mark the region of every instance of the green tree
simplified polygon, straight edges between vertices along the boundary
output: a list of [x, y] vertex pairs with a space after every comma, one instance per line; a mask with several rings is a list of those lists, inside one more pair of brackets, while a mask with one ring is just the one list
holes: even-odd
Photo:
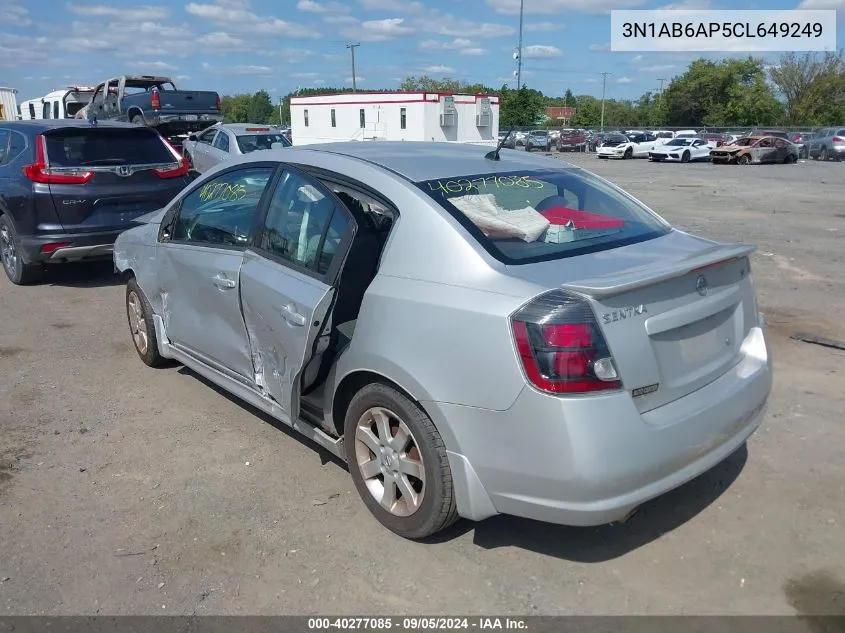
[[523, 85], [519, 90], [510, 89], [505, 86], [499, 91], [500, 101], [500, 128], [507, 129], [513, 126], [536, 126], [544, 113], [545, 103], [543, 94], [536, 90], [530, 89]]
[[273, 113], [274, 109], [268, 92], [262, 89], [253, 94], [250, 99], [248, 107], [248, 122], [254, 123], [267, 124]]
[[796, 105], [795, 116], [797, 121], [809, 126], [821, 126], [838, 125], [845, 121], [845, 72], [831, 72], [819, 76], [808, 86], [801, 101]]
[[827, 108], [828, 104], [816, 101], [820, 91], [829, 83], [836, 83], [836, 77], [845, 72], [845, 57], [841, 49], [838, 53], [826, 52], [821, 55], [812, 51], [801, 55], [791, 52], [781, 56], [777, 64], [769, 68], [768, 74], [770, 79], [786, 102], [786, 107], [789, 123], [799, 124], [819, 119], [814, 106], [818, 106], [823, 110]]
[[576, 107], [576, 99], [571, 90], [567, 89], [565, 92], [563, 100], [564, 101], [563, 105], [567, 107]]
[[238, 94], [234, 95], [226, 95], [221, 98], [221, 109], [223, 113], [225, 122], [230, 123], [239, 123], [248, 122], [249, 118], [249, 107], [251, 100], [251, 95], [247, 94]]

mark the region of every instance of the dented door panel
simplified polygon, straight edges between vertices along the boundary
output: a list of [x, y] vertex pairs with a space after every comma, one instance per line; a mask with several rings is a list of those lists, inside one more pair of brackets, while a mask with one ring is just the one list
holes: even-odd
[[163, 260], [158, 267], [164, 279], [161, 285], [162, 316], [169, 341], [200, 358], [205, 358], [233, 373], [252, 381], [254, 376], [252, 356], [240, 306], [240, 271], [244, 253], [238, 250], [172, 243], [159, 246], [157, 254]]
[[298, 417], [298, 400], [299, 378], [306, 361], [310, 359], [315, 339], [325, 328], [325, 320], [334, 293], [332, 288], [318, 279], [266, 258], [253, 251], [246, 251], [240, 277], [243, 314], [252, 350], [252, 362], [255, 369], [255, 383], [277, 402], [282, 409], [294, 420]]

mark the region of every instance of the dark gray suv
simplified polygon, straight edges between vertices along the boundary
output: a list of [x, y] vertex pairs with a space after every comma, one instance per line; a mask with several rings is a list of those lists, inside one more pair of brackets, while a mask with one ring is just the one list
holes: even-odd
[[0, 122], [0, 254], [4, 270], [14, 284], [34, 283], [41, 279], [45, 264], [110, 257], [117, 234], [132, 226], [135, 218], [164, 206], [190, 182], [187, 162], [154, 130], [142, 126], [113, 122], [101, 122], [96, 125], [84, 120], [38, 120], [34, 121]]

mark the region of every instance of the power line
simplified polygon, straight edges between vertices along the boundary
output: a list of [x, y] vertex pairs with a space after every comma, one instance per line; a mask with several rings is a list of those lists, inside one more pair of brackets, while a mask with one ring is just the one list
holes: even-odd
[[357, 91], [356, 75], [355, 56], [355, 49], [360, 46], [360, 43], [346, 43], [346, 48], [350, 50], [351, 54], [352, 80], [352, 85], [353, 91]]

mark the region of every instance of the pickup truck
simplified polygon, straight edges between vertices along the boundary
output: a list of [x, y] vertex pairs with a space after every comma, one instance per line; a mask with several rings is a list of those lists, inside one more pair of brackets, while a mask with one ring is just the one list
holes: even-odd
[[212, 91], [193, 91], [179, 90], [170, 78], [142, 75], [138, 76], [123, 76], [111, 79], [97, 85], [83, 115], [90, 119], [122, 121], [154, 127], [165, 139], [200, 131], [223, 120], [219, 94]]
[[586, 138], [585, 131], [581, 129], [562, 129], [556, 143], [558, 152], [569, 151], [578, 151], [582, 152], [586, 151]]

